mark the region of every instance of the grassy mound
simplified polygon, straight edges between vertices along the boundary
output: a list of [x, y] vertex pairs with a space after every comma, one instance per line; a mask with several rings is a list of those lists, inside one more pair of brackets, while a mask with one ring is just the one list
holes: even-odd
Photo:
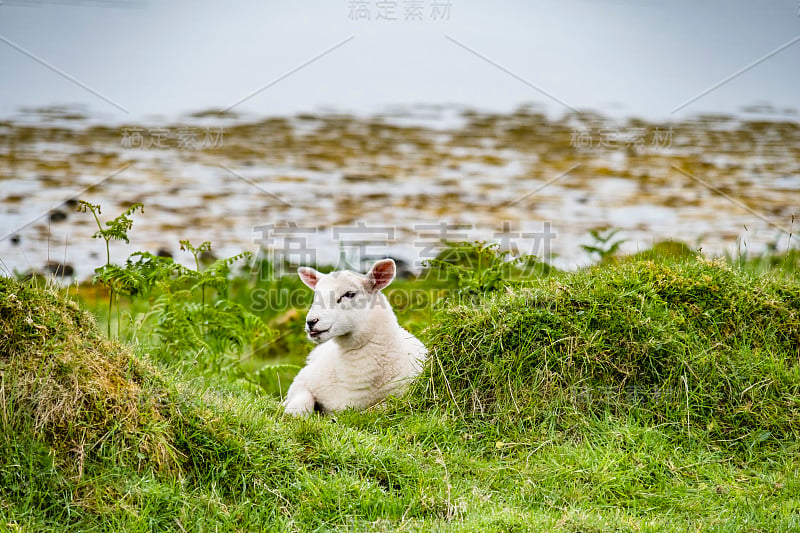
[[312, 530], [330, 524], [352, 524], [379, 521], [438, 520], [454, 512], [436, 456], [413, 457], [413, 450], [397, 448], [397, 436], [389, 438], [330, 423], [330, 418], [285, 419], [276, 401], [243, 384], [212, 377], [180, 373], [180, 368], [150, 367], [126, 346], [102, 337], [93, 318], [59, 293], [0, 277], [0, 527], [34, 531], [223, 531]]
[[99, 334], [93, 317], [78, 307], [76, 303], [52, 291], [44, 290], [6, 278], [0, 278], [0, 403], [2, 414], [3, 435], [28, 436], [47, 444], [79, 474], [87, 457], [108, 455], [121, 462], [146, 462], [161, 468], [174, 463], [175, 454], [169, 443], [171, 439], [167, 427], [166, 392], [156, 371], [131, 355], [130, 349]]
[[430, 329], [433, 362], [420, 386], [425, 406], [443, 406], [457, 414], [483, 416], [523, 428], [544, 423], [563, 430], [575, 430], [609, 414], [634, 417], [643, 423], [672, 425], [683, 430], [703, 429], [716, 439], [735, 440], [757, 432], [758, 438], [797, 438], [800, 428], [800, 284], [785, 278], [758, 277], [716, 262], [697, 258], [668, 263], [634, 261], [555, 276], [526, 287], [493, 294], [478, 302], [444, 307], [435, 318], [436, 326]]

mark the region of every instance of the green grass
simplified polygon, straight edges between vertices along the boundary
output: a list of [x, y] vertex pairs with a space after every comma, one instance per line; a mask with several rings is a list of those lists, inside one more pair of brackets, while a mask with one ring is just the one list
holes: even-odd
[[680, 262], [631, 261], [548, 278], [524, 288], [496, 293], [478, 302], [459, 305], [447, 300], [435, 318], [429, 335], [435, 358], [421, 384], [421, 406], [438, 406], [464, 417], [501, 418], [504, 424], [525, 429], [544, 424], [562, 430], [579, 427], [591, 417], [610, 413], [653, 425], [664, 425], [689, 434], [696, 428], [721, 439], [745, 440], [755, 432], [782, 439], [798, 438], [800, 420], [800, 284], [779, 277], [757, 276], [733, 269], [723, 262], [700, 259]]
[[[552, 272], [547, 277], [499, 283], [492, 277], [493, 292], [480, 296], [471, 278], [460, 299], [400, 309], [400, 320], [423, 337], [434, 355], [413, 391], [375, 410], [289, 420], [281, 414], [278, 387], [265, 376], [265, 388], [251, 371], [265, 364], [300, 363], [308, 349], [298, 328], [302, 316], [276, 307], [257, 311], [280, 338], [247, 359], [244, 374], [216, 374], [197, 369], [182, 355], [170, 362], [157, 338], [143, 335], [148, 323], [142, 321], [125, 342], [108, 341], [91, 318], [60, 291], [0, 278], [0, 529], [12, 531], [625, 531], [784, 531], [800, 529], [799, 397], [800, 284], [793, 275], [688, 257], [677, 259], [635, 258], [572, 273]], [[421, 288], [438, 296], [455, 285], [431, 278], [399, 283], [395, 290]], [[243, 305], [252, 286], [237, 278], [231, 286], [231, 298]], [[146, 299], [127, 302], [126, 310], [135, 324], [149, 305]], [[281, 369], [283, 390], [295, 371]]]

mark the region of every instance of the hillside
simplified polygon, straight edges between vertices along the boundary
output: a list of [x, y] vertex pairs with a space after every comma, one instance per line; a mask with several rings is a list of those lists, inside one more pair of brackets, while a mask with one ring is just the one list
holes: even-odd
[[414, 391], [375, 411], [296, 420], [282, 417], [277, 396], [243, 379], [164, 362], [147, 343], [111, 341], [101, 334], [93, 318], [60, 291], [0, 277], [0, 527], [13, 531], [303, 531], [327, 529], [406, 531], [509, 531], [790, 530], [800, 526], [798, 435], [800, 431], [800, 282], [771, 272], [756, 275], [720, 262], [690, 258], [683, 261], [628, 261], [497, 286], [490, 293], [440, 301], [423, 335], [434, 355]]

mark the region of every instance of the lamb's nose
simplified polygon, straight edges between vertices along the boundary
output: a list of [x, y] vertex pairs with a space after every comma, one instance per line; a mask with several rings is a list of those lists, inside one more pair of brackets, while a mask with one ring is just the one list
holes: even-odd
[[317, 318], [311, 318], [306, 320], [306, 322], [308, 329], [313, 329], [313, 328], [319, 321], [319, 319]]

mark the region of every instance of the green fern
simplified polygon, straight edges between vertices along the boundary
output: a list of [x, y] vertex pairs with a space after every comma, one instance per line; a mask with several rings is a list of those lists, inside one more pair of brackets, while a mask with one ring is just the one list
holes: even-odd
[[581, 245], [581, 248], [588, 252], [599, 256], [600, 262], [604, 262], [609, 258], [615, 255], [619, 248], [628, 239], [622, 239], [612, 242], [611, 239], [622, 230], [618, 228], [613, 230], [609, 230], [604, 234], [600, 233], [604, 230], [590, 230], [589, 233], [592, 237], [594, 241], [594, 245]]
[[[132, 228], [133, 222], [130, 217], [138, 210], [143, 211], [143, 204], [135, 203], [111, 221], [107, 221], [105, 229], [100, 219], [101, 209], [100, 204], [93, 204], [79, 199], [77, 208], [78, 212], [91, 212], [98, 227], [98, 231], [93, 234], [92, 238], [101, 238], [105, 241], [106, 253], [106, 264], [94, 270], [96, 274], [93, 280], [102, 282], [109, 290], [108, 313], [108, 336], [111, 337], [111, 322], [113, 299], [121, 293], [130, 294], [135, 294], [137, 280], [127, 274], [126, 270], [111, 264], [110, 253], [110, 240], [121, 240], [129, 243], [128, 231]], [[119, 319], [118, 321], [118, 337], [119, 335]]]
[[[218, 259], [201, 271], [200, 255], [211, 250], [211, 245], [208, 241], [195, 248], [188, 240], [182, 240], [181, 249], [191, 252], [194, 258], [196, 271], [175, 263], [171, 258], [160, 257], [144, 252], [136, 252], [129, 261], [129, 268], [140, 271], [149, 286], [146, 290], [158, 294], [149, 314], [155, 321], [154, 331], [168, 354], [189, 358], [202, 369], [216, 373], [240, 373], [238, 365], [239, 357], [249, 346], [269, 340], [274, 335], [259, 318], [237, 303], [229, 300], [230, 268], [233, 263], [251, 257], [251, 252], [240, 253], [228, 258]], [[199, 292], [200, 302], [195, 301]], [[209, 290], [212, 298], [209, 302]]]
[[164, 353], [172, 358], [188, 359], [209, 372], [242, 374], [239, 364], [240, 355], [253, 345], [266, 343], [274, 337], [274, 333], [264, 325], [263, 321], [241, 305], [229, 300], [231, 267], [235, 262], [251, 258], [252, 253], [248, 252], [217, 260], [201, 270], [201, 255], [211, 251], [211, 243], [207, 241], [196, 247], [187, 240], [180, 241], [181, 249], [190, 252], [194, 258], [196, 269], [187, 268], [168, 257], [161, 257], [145, 251], [137, 251], [129, 256], [124, 266], [112, 264], [110, 258], [110, 241], [115, 240], [129, 241], [128, 233], [132, 227], [131, 215], [144, 207], [140, 204], [133, 205], [104, 226], [100, 219], [101, 206], [81, 201], [79, 211], [92, 213], [99, 228], [92, 237], [105, 240], [107, 255], [106, 264], [96, 269], [94, 280], [109, 288], [109, 337], [111, 333], [110, 320], [113, 298], [125, 295], [152, 298], [150, 309], [137, 321], [139, 329], [151, 323], [152, 338]]
[[156, 289], [164, 290], [183, 281], [192, 278], [192, 271], [181, 265], [174, 262], [172, 258], [159, 256], [146, 252], [135, 252], [128, 257], [125, 269], [140, 280], [139, 292], [142, 296], [146, 296]]

